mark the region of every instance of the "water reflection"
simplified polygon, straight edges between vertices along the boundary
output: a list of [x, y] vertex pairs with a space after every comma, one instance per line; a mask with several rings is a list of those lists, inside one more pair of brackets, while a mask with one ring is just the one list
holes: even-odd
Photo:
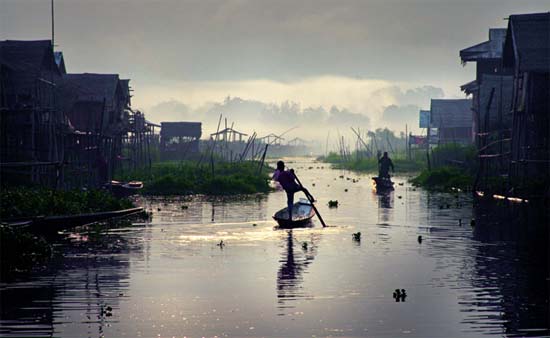
[[280, 261], [281, 265], [277, 274], [277, 291], [279, 315], [285, 315], [285, 310], [292, 309], [296, 306], [292, 302], [304, 298], [311, 298], [303, 290], [303, 275], [306, 271], [307, 267], [312, 263], [317, 253], [318, 245], [320, 238], [319, 234], [310, 233], [308, 240], [299, 243], [300, 249], [295, 251], [295, 238], [293, 230], [287, 230], [287, 235], [285, 241], [285, 250]]
[[[14, 283], [4, 283], [0, 285], [0, 336], [7, 337], [57, 336], [104, 336], [105, 328], [113, 322], [112, 314], [117, 311], [120, 298], [124, 297], [124, 291], [128, 285], [130, 252], [139, 253], [143, 250], [140, 241], [131, 241], [117, 233], [107, 233], [100, 235], [96, 232], [88, 233], [69, 233], [55, 242], [55, 246], [65, 253], [53, 262], [49, 270], [27, 280]], [[119, 227], [118, 231], [126, 232], [132, 229]], [[85, 326], [87, 332], [81, 332]]]
[[[475, 256], [473, 285], [476, 295], [464, 303], [468, 304], [495, 309], [491, 315], [475, 315], [470, 317], [468, 322], [475, 322], [477, 328], [481, 329], [492, 328], [495, 333], [503, 333], [507, 335], [532, 336], [550, 335], [549, 322], [549, 295], [548, 214], [544, 207], [536, 205], [518, 205], [512, 204], [502, 205], [480, 202], [474, 208], [476, 219], [474, 238], [482, 244], [476, 247], [478, 252]], [[482, 328], [479, 323], [485, 324]]]
[[[142, 198], [139, 203], [154, 213], [151, 223], [137, 222], [130, 226], [92, 233], [70, 234], [56, 244], [64, 255], [47, 271], [33, 277], [0, 286], [0, 336], [48, 336], [71, 337], [126, 336], [280, 336], [289, 337], [342, 335], [355, 336], [478, 337], [485, 334], [530, 336], [548, 334], [548, 256], [547, 233], [532, 226], [531, 211], [499, 217], [477, 208], [473, 216], [470, 196], [426, 192], [407, 185], [406, 178], [396, 177], [396, 191], [380, 195], [374, 194], [367, 176], [310, 167], [309, 161], [300, 177], [319, 200], [318, 208], [330, 227], [324, 228], [315, 220], [313, 228], [274, 231], [271, 216], [286, 203], [284, 192], [241, 198]], [[407, 296], [397, 303], [391, 294], [397, 288], [406, 290]], [[339, 208], [329, 208], [325, 201], [340, 200]], [[353, 241], [352, 233], [362, 232], [362, 242]], [[479, 223], [472, 229], [469, 221], [474, 215]], [[222, 250], [216, 245], [222, 241], [227, 244]], [[512, 225], [513, 218], [521, 223]]]
[[394, 195], [394, 191], [373, 191], [373, 197], [376, 199], [378, 207], [378, 224], [387, 224], [393, 221]]

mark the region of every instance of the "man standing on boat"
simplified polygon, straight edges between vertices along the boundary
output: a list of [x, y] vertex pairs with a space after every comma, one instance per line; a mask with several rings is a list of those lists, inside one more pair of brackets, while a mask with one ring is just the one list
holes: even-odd
[[285, 191], [287, 195], [287, 203], [289, 216], [289, 220], [292, 220], [292, 212], [294, 201], [294, 193], [299, 191], [303, 191], [308, 196], [309, 192], [299, 184], [296, 181], [296, 177], [293, 169], [285, 170], [285, 165], [283, 161], [277, 161], [277, 168], [272, 178], [275, 181], [279, 182]]
[[389, 172], [390, 166], [392, 170], [393, 173], [394, 171], [394, 166], [392, 160], [388, 157], [388, 153], [384, 152], [382, 157], [378, 159], [379, 167], [379, 177], [384, 178], [388, 178], [390, 177]]

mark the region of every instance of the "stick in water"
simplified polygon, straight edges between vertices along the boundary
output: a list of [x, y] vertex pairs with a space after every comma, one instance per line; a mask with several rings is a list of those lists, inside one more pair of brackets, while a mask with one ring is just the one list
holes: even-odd
[[[324, 221], [314, 204], [314, 199], [312, 195], [308, 192], [304, 192], [306, 196], [310, 202], [323, 227], [326, 227], [326, 225]], [[303, 188], [303, 186], [302, 184], [296, 175], [295, 173], [294, 176], [299, 185]]]

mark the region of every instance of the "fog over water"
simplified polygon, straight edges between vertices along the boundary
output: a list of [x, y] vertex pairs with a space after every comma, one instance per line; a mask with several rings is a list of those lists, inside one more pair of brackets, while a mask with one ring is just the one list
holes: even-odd
[[[132, 107], [144, 110], [154, 122], [184, 120], [204, 121], [204, 134], [214, 132], [220, 112], [244, 132], [278, 133], [295, 126], [300, 127], [288, 136], [324, 139], [329, 129], [349, 132], [349, 126], [368, 128], [387, 127], [402, 132], [406, 126], [418, 133], [417, 110], [429, 108], [429, 98], [464, 98], [459, 86], [475, 78], [475, 65], [461, 66], [458, 54], [460, 49], [488, 40], [488, 28], [506, 27], [505, 18], [512, 14], [548, 11], [548, 1], [487, 0], [483, 1], [462, 0], [360, 1], [295, 1], [231, 0], [227, 1], [131, 0], [55, 0], [55, 49], [63, 51], [68, 73], [118, 73], [123, 78], [130, 78], [133, 89]], [[18, 0], [2, 0], [0, 14], [0, 39], [34, 40], [51, 38], [51, 20], [50, 1]]]

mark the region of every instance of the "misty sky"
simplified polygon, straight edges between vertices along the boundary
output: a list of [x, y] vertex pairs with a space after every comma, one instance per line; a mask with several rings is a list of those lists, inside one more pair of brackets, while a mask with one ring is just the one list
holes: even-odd
[[[430, 96], [463, 97], [458, 87], [474, 78], [475, 65], [461, 66], [458, 54], [459, 50], [486, 40], [489, 27], [507, 27], [504, 18], [511, 14], [549, 11], [550, 1], [536, 0], [424, 0], [300, 1], [236, 0], [232, 1], [132, 0], [56, 0], [56, 49], [64, 51], [68, 72], [120, 73], [123, 78], [131, 78], [134, 91], [133, 105], [145, 110], [154, 121], [171, 120], [192, 116], [193, 109], [206, 110], [205, 105], [222, 102], [228, 96], [278, 105], [287, 100], [298, 103], [302, 109], [321, 106], [328, 112], [333, 105], [366, 116], [374, 125], [381, 122], [387, 114], [393, 114], [387, 122], [399, 121], [400, 110], [413, 123], [412, 111], [418, 108], [428, 108]], [[50, 0], [0, 0], [0, 39], [50, 39]], [[187, 111], [179, 116], [153, 109], [168, 102], [185, 104]], [[426, 94], [412, 101], [407, 99], [407, 91]]]

